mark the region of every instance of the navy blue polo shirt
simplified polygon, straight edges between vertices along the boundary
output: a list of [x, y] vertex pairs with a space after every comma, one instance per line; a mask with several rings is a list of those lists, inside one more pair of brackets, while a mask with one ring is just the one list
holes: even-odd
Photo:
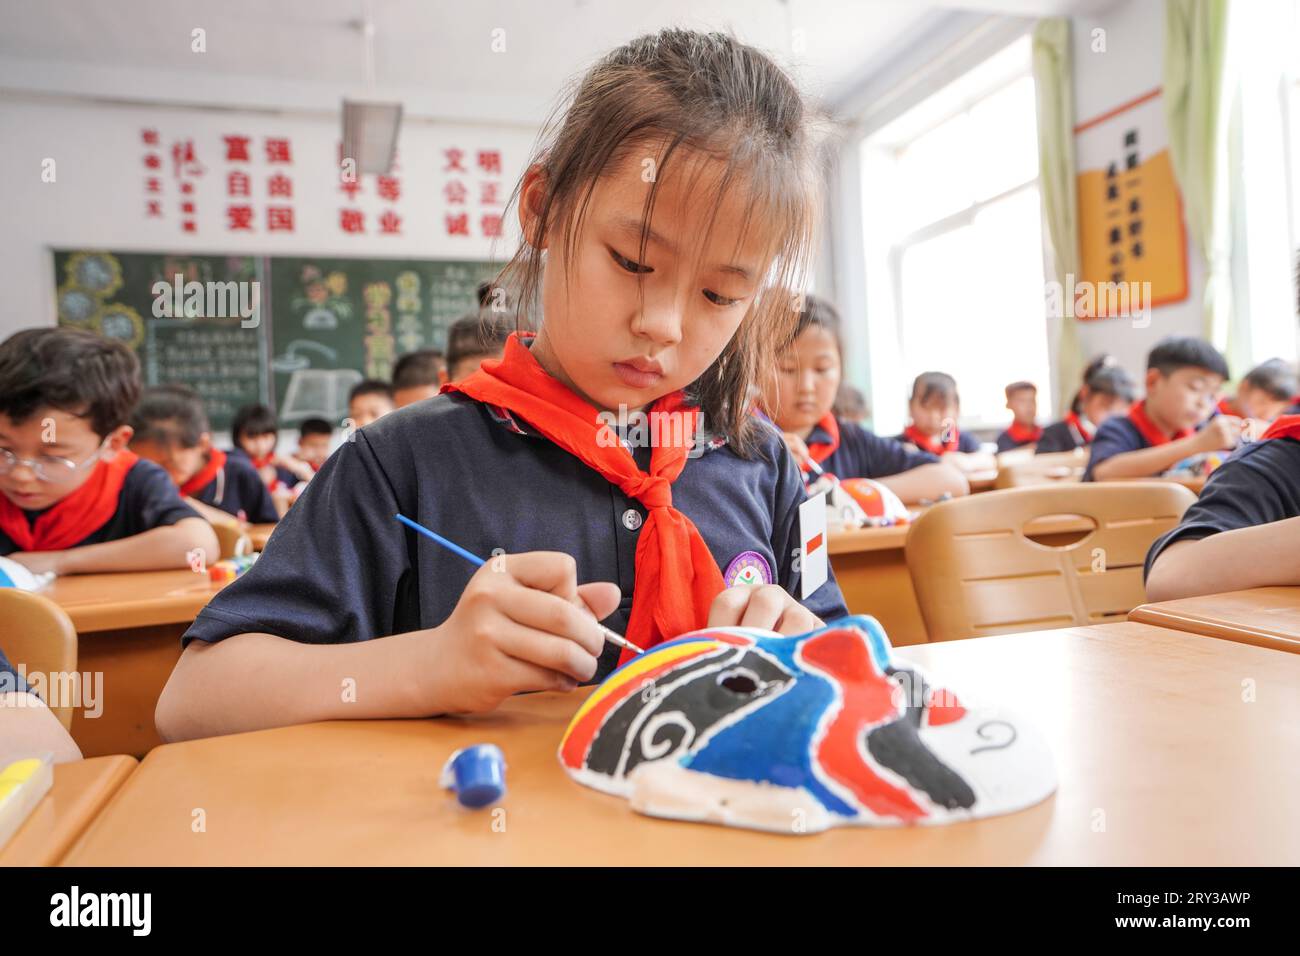
[[1098, 427], [1092, 443], [1089, 461], [1082, 480], [1087, 481], [1094, 480], [1093, 471], [1096, 465], [1115, 455], [1151, 447], [1149, 443], [1129, 417], [1124, 415], [1115, 415], [1108, 418]]
[[1035, 454], [1044, 454], [1070, 451], [1088, 444], [1087, 439], [1076, 431], [1069, 421], [1062, 420], [1044, 427], [1036, 446]]
[[252, 523], [276, 522], [280, 518], [269, 490], [247, 456], [228, 454], [224, 466], [216, 477], [207, 485], [190, 497]]
[[[860, 478], [874, 479], [894, 475], [940, 460], [937, 456], [891, 438], [882, 437], [854, 422], [847, 422], [837, 418], [840, 435], [840, 446], [820, 464], [823, 469], [841, 479]], [[820, 426], [815, 426], [805, 440], [808, 443], [830, 443], [831, 436]]]
[[[289, 488], [295, 487], [301, 480], [292, 471], [279, 465], [274, 465], [276, 476], [281, 484]], [[255, 474], [259, 474], [252, 462], [251, 458], [243, 448], [234, 448], [227, 452], [228, 458], [237, 458], [248, 464]], [[273, 518], [268, 520], [277, 520]]]
[[1011, 434], [1010, 428], [1000, 433], [996, 439], [997, 452], [1004, 452], [1028, 445], [1034, 444], [1041, 439], [1020, 440]]
[[[258, 563], [212, 598], [182, 638], [213, 642], [244, 632], [262, 632], [305, 643], [348, 643], [440, 625], [451, 614], [476, 567], [397, 523], [398, 511], [479, 555], [547, 550], [567, 552], [577, 560], [578, 582], [611, 581], [621, 588], [622, 604], [605, 622], [619, 632], [625, 631], [632, 604], [635, 552], [646, 509], [568, 452], [530, 430], [528, 424], [455, 392], [402, 408], [362, 428], [334, 452], [272, 534]], [[727, 579], [746, 566], [766, 567], [768, 579], [799, 595], [797, 506], [806, 498], [801, 476], [778, 431], [760, 422], [761, 453], [746, 461], [724, 443], [688, 460], [672, 488], [674, 506], [694, 522]], [[833, 575], [804, 603], [825, 621], [848, 613]], [[600, 659], [596, 680], [613, 670], [621, 649], [610, 644]], [[632, 453], [640, 468], [648, 467], [651, 448], [639, 447]]]
[[[168, 526], [187, 518], [199, 518], [198, 512], [184, 502], [167, 472], [155, 463], [141, 459], [127, 472], [119, 497], [117, 510], [106, 524], [89, 534], [73, 546], [83, 546], [128, 538], [160, 526]], [[11, 538], [0, 529], [0, 555], [7, 555], [19, 550]], [[33, 524], [44, 511], [25, 511], [29, 524]]]
[[0, 648], [0, 693], [12, 692], [23, 693], [28, 692], [28, 686], [10, 663]]
[[1244, 444], [1210, 475], [1197, 501], [1188, 508], [1180, 523], [1153, 544], [1146, 559], [1144, 575], [1148, 575], [1157, 556], [1174, 541], [1203, 539], [1216, 533], [1250, 527], [1300, 516], [1300, 441], [1289, 438], [1277, 438]]
[[[958, 446], [957, 451], [963, 453], [975, 453], [981, 451], [981, 442], [975, 435], [958, 430]], [[919, 450], [904, 433], [894, 437], [894, 440], [903, 444], [908, 448]]]

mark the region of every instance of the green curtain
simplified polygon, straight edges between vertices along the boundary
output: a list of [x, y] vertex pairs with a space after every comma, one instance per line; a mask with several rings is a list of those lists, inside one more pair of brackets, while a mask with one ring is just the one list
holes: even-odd
[[[1039, 180], [1044, 219], [1051, 247], [1054, 277], [1067, 295], [1071, 286], [1068, 277], [1078, 275], [1079, 257], [1077, 199], [1074, 154], [1074, 108], [1070, 21], [1064, 18], [1038, 20], [1032, 35], [1032, 62], [1036, 93], [1039, 158]], [[1062, 318], [1055, 366], [1058, 409], [1064, 414], [1078, 388], [1084, 365], [1079, 342], [1077, 323], [1068, 304]]]
[[1163, 92], [1172, 163], [1182, 196], [1185, 216], [1191, 237], [1203, 254], [1207, 270], [1203, 302], [1205, 337], [1223, 352], [1229, 347], [1232, 314], [1227, 173], [1228, 125], [1229, 114], [1225, 80], [1228, 0], [1166, 0], [1166, 25]]

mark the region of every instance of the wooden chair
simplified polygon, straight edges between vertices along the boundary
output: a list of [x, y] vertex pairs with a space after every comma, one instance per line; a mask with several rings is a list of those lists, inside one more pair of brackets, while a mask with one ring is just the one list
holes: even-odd
[[[61, 607], [41, 595], [12, 588], [2, 588], [0, 592], [0, 619], [5, 622], [3, 651], [15, 668], [20, 663], [25, 664], [26, 672], [50, 675], [70, 675], [76, 671], [78, 655], [77, 633], [69, 616]], [[65, 729], [70, 729], [74, 708], [73, 702], [60, 701], [59, 706], [50, 708]]]
[[999, 470], [995, 485], [996, 489], [1079, 481], [1086, 466], [1088, 458], [1088, 450], [1084, 448], [1066, 452], [1047, 453], [1005, 462], [1003, 456], [999, 456]]
[[944, 502], [925, 511], [909, 529], [904, 553], [930, 642], [986, 635], [1124, 620], [1129, 611], [1146, 601], [1141, 571], [1152, 541], [1175, 525], [1197, 496], [1184, 487], [1167, 481], [1047, 485], [1009, 489]]

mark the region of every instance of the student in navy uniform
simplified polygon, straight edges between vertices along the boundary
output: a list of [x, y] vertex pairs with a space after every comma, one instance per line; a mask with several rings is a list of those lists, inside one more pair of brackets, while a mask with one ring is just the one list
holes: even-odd
[[1250, 371], [1239, 383], [1232, 413], [1262, 422], [1271, 422], [1283, 414], [1287, 414], [1293, 397], [1300, 388], [1295, 370], [1292, 364], [1280, 358], [1274, 358], [1261, 363]]
[[184, 385], [165, 385], [146, 389], [131, 416], [133, 435], [129, 446], [138, 455], [163, 467], [180, 490], [182, 496], [217, 512], [253, 523], [276, 522], [279, 516], [269, 491], [246, 457], [230, 455], [212, 445], [209, 422], [201, 400], [195, 391]]
[[424, 349], [402, 355], [394, 365], [392, 384], [395, 404], [398, 409], [414, 403], [437, 395], [441, 385], [447, 381], [447, 369], [443, 353], [435, 349]]
[[943, 372], [924, 372], [914, 380], [909, 403], [910, 423], [896, 439], [913, 448], [933, 454], [967, 473], [988, 470], [996, 467], [995, 457], [981, 452], [981, 443], [974, 435], [960, 431], [957, 422], [960, 411], [960, 401], [955, 378]]
[[1085, 372], [1083, 384], [1074, 398], [1071, 409], [1063, 420], [1045, 427], [1034, 450], [1036, 454], [1065, 452], [1090, 445], [1100, 424], [1115, 415], [1126, 415], [1136, 397], [1136, 386], [1128, 372], [1119, 365], [1113, 356], [1105, 355], [1093, 361]]
[[[510, 333], [514, 330], [514, 320], [494, 312], [485, 310], [481, 312], [471, 312], [459, 318], [448, 328], [446, 361], [447, 367], [447, 381], [459, 382], [477, 370], [485, 360], [500, 358]], [[489, 292], [488, 298], [490, 310], [491, 296]]]
[[275, 449], [278, 439], [278, 422], [273, 412], [266, 405], [252, 404], [239, 408], [232, 421], [231, 431], [233, 447], [228, 454], [248, 461], [257, 472], [266, 486], [274, 493], [282, 489], [288, 490], [311, 478], [313, 472], [310, 466], [289, 456], [277, 455]]
[[841, 319], [831, 303], [807, 294], [791, 344], [778, 356], [778, 374], [765, 395], [764, 404], [806, 476], [812, 472], [811, 462], [840, 479], [863, 478], [879, 480], [903, 500], [910, 503], [969, 493], [968, 482], [958, 469], [941, 463], [936, 455], [911, 449], [893, 439], [882, 437], [856, 423], [841, 420], [831, 411], [841, 384]]
[[294, 457], [298, 462], [305, 463], [316, 474], [329, 456], [334, 430], [330, 422], [322, 418], [307, 418], [300, 423], [298, 448], [295, 450]]
[[1154, 601], [1262, 587], [1300, 585], [1300, 415], [1278, 417], [1259, 441], [1249, 442], [1211, 473], [1197, 501], [1190, 506], [1178, 526], [1156, 541], [1148, 554], [1145, 570], [1148, 598]]
[[140, 392], [139, 365], [134, 353], [121, 344], [87, 331], [63, 327], [20, 330], [0, 345], [0, 555], [8, 555], [34, 572], [63, 574], [187, 567], [191, 550], [201, 550], [210, 562], [219, 556], [215, 532], [180, 496], [165, 472], [153, 463], [140, 460], [127, 446], [132, 433], [126, 419]]
[[1006, 407], [1013, 412], [1013, 423], [998, 436], [996, 440], [997, 449], [999, 453], [1036, 444], [1042, 434], [1043, 428], [1037, 424], [1037, 388], [1031, 381], [1017, 381], [1005, 387]]
[[[806, 496], [799, 472], [778, 433], [750, 413], [750, 399], [795, 323], [782, 294], [811, 247], [820, 171], [806, 107], [794, 85], [767, 56], [725, 35], [668, 30], [629, 43], [594, 66], [517, 190], [523, 242], [503, 276], [530, 327], [536, 312], [546, 316], [535, 339], [512, 337], [503, 356], [435, 398], [397, 411], [359, 431], [331, 456], [250, 570], [214, 597], [184, 636], [187, 646], [158, 704], [157, 724], [166, 739], [333, 718], [394, 717], [491, 710], [513, 692], [566, 689], [609, 673], [625, 652], [605, 643], [595, 620], [604, 620], [643, 649], [702, 626], [749, 625], [800, 634], [846, 612], [832, 575], [800, 604], [801, 574], [817, 556], [802, 556], [797, 509]], [[394, 521], [399, 511], [489, 559], [479, 569]], [[636, 141], [598, 135], [617, 116]], [[637, 156], [655, 156], [658, 174], [646, 182]], [[626, 417], [626, 445], [608, 427]]]
[[349, 393], [348, 414], [352, 427], [361, 428], [396, 409], [390, 383], [375, 379], [364, 379], [351, 388]]
[[55, 764], [79, 760], [83, 757], [78, 746], [43, 700], [25, 682], [0, 649], [0, 770], [15, 760], [41, 756], [52, 752]]
[[1235, 448], [1241, 436], [1242, 419], [1220, 414], [1211, 418], [1219, 389], [1228, 376], [1227, 363], [1211, 345], [1194, 337], [1169, 337], [1160, 341], [1149, 353], [1145, 398], [1133, 405], [1126, 416], [1113, 416], [1100, 426], [1094, 439], [1084, 481], [1159, 476], [1192, 455]]

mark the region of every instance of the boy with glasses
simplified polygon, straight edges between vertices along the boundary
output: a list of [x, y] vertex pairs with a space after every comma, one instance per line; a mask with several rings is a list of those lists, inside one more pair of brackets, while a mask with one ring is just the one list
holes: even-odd
[[7, 555], [36, 573], [53, 572], [58, 574], [184, 568], [201, 556], [203, 564], [217, 560], [219, 546], [211, 526], [181, 499], [177, 489], [163, 468], [139, 458], [126, 447], [133, 431], [126, 423], [140, 393], [139, 364], [127, 347], [87, 331], [65, 328], [22, 330], [0, 344], [0, 555]]

